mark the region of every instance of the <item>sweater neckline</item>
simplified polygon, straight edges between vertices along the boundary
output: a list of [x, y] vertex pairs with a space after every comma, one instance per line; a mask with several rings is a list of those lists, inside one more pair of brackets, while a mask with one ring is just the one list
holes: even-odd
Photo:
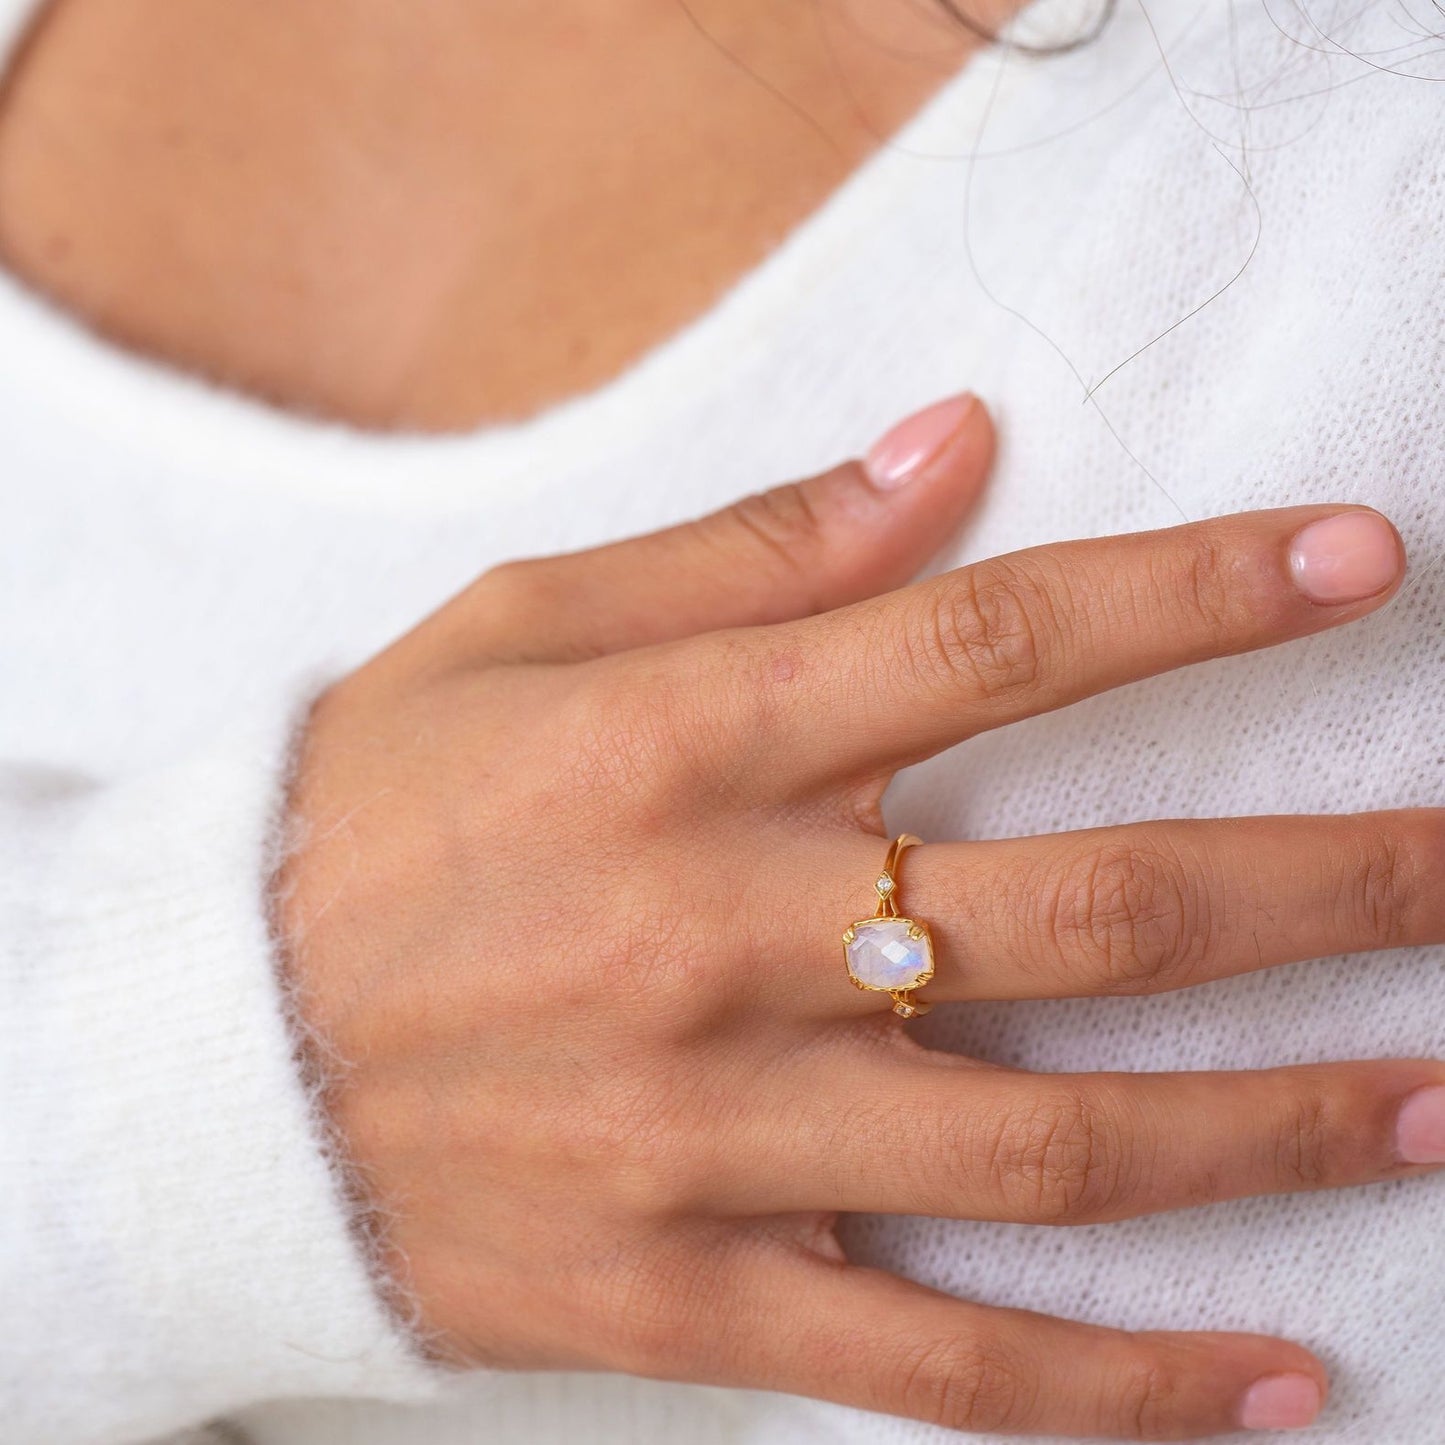
[[[374, 431], [283, 409], [111, 343], [7, 273], [0, 272], [0, 380], [14, 404], [43, 413], [67, 432], [87, 432], [107, 447], [155, 452], [161, 443], [169, 466], [216, 484], [298, 487], [354, 501], [425, 498], [444, 506], [490, 493], [522, 494], [542, 485], [560, 466], [575, 467], [579, 458], [603, 455], [635, 433], [640, 420], [652, 425], [681, 407], [703, 406], [720, 373], [718, 358], [745, 367], [786, 339], [786, 325], [798, 297], [819, 285], [860, 232], [936, 177], [933, 162], [966, 160], [986, 119], [1001, 115], [1030, 68], [1051, 62], [1023, 59], [1004, 43], [979, 52], [811, 214], [704, 312], [601, 386], [544, 408], [528, 419], [445, 434]], [[1032, 0], [1013, 22], [1013, 34], [1050, 0]]]

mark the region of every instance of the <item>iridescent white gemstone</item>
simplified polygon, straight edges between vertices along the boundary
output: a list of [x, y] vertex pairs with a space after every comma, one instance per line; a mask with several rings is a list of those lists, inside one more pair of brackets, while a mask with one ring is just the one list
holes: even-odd
[[855, 935], [845, 946], [848, 970], [857, 981], [875, 989], [902, 990], [914, 987], [933, 970], [933, 958], [930, 940], [926, 932], [910, 936], [916, 925], [906, 918], [875, 918], [854, 923], [850, 931]]

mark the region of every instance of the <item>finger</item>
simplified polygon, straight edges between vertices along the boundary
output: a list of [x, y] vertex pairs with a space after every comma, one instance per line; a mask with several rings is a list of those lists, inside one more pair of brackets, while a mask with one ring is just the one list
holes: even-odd
[[[928, 924], [936, 969], [925, 996], [932, 1000], [1015, 999], [1161, 992], [1288, 963], [1347, 953], [1445, 943], [1445, 810], [1417, 808], [1331, 816], [1271, 816], [1150, 822], [988, 842], [928, 844], [905, 854], [897, 895], [900, 912]], [[815, 878], [798, 878], [799, 851], [789, 863], [790, 908], [813, 899], [807, 924], [816, 943], [816, 1006], [821, 1014], [867, 1014], [887, 1005], [880, 994], [850, 987], [836, 941], [845, 925], [874, 911], [878, 896], [872, 886], [884, 849], [880, 840], [862, 834], [846, 845], [846, 862], [818, 855]], [[797, 959], [788, 958], [769, 978], [772, 992], [798, 999]]]
[[767, 757], [766, 786], [794, 780], [805, 787], [896, 769], [979, 732], [1186, 664], [1272, 645], [1362, 617], [1393, 593], [1403, 569], [1403, 546], [1393, 526], [1375, 511], [1315, 506], [1246, 513], [1154, 532], [1034, 548], [978, 563], [889, 595], [814, 618], [732, 639], [715, 685], [718, 707], [752, 710], [744, 746]]
[[780, 1246], [760, 1254], [750, 1273], [757, 1302], [746, 1312], [754, 1327], [727, 1337], [730, 1383], [809, 1396], [970, 1432], [1172, 1441], [1245, 1428], [1283, 1428], [1306, 1425], [1315, 1417], [1328, 1386], [1323, 1368], [1306, 1350], [1283, 1340], [1248, 1334], [1137, 1332], [1102, 1328], [1021, 1310], [989, 1307], [959, 1300], [876, 1269], [830, 1261], [801, 1250]]
[[1057, 1225], [1099, 1223], [1248, 1196], [1342, 1187], [1421, 1174], [1445, 1163], [1445, 1064], [1428, 1060], [1353, 1061], [1236, 1072], [1041, 1075], [978, 1066], [912, 1047], [862, 1051], [856, 1038], [835, 1047], [848, 1049], [848, 1067], [840, 1069], [831, 1049], [797, 1065], [796, 1076], [765, 1103], [745, 1169], [727, 1187], [738, 1195], [716, 1203], [764, 1212], [835, 1209]]
[[851, 462], [806, 480], [756, 494], [709, 516], [627, 541], [568, 555], [511, 563], [486, 574], [460, 600], [467, 634], [493, 658], [563, 660], [597, 655], [715, 630], [803, 617], [896, 587], [914, 575], [971, 508], [982, 488], [993, 454], [993, 427], [982, 404], [967, 394], [938, 403], [908, 418], [880, 441], [862, 462]]

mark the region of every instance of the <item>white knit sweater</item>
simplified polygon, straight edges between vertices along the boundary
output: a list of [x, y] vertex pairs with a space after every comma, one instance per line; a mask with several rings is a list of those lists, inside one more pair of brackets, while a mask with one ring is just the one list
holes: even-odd
[[[805, 1401], [583, 1376], [478, 1376], [442, 1397], [376, 1301], [294, 1069], [263, 922], [262, 883], [288, 734], [315, 680], [358, 663], [494, 561], [630, 534], [852, 454], [912, 406], [970, 385], [995, 407], [1006, 440], [986, 510], [945, 563], [1068, 536], [1122, 531], [1242, 508], [1341, 499], [1382, 507], [1404, 530], [1415, 574], [1403, 597], [1364, 625], [1149, 683], [972, 743], [899, 780], [890, 820], [931, 837], [1008, 835], [1150, 817], [1445, 803], [1445, 567], [1445, 402], [1445, 94], [1438, 56], [1403, 7], [1333, 0], [1311, 17], [1270, 0], [1147, 0], [1158, 41], [1136, 0], [1124, 0], [1103, 40], [1065, 59], [986, 55], [718, 307], [616, 382], [529, 424], [452, 439], [378, 439], [281, 415], [118, 353], [9, 283], [0, 284], [0, 1434], [3, 1445], [119, 1445], [223, 1416], [262, 1445], [918, 1442], [942, 1432]], [[1423, 1179], [1336, 1193], [1267, 1199], [1070, 1232], [917, 1219], [849, 1220], [850, 1248], [961, 1294], [1127, 1326], [1274, 1330], [1307, 1342], [1332, 1366], [1336, 1393], [1314, 1440], [1429, 1445], [1445, 1440], [1445, 1180]], [[922, 1030], [935, 1043], [1041, 1069], [1243, 1067], [1310, 1059], [1445, 1052], [1445, 957], [1439, 949], [1321, 961], [1160, 998], [940, 1008]], [[1150, 342], [1084, 405], [1083, 389]], [[28, 6], [0, 0], [0, 25], [13, 29]]]

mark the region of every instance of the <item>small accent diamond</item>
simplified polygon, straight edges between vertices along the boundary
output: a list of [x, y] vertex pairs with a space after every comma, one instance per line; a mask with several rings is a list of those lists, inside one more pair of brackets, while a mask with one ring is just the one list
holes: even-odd
[[895, 886], [894, 879], [885, 872], [876, 880], [875, 887], [881, 897], [885, 897], [892, 892]]

